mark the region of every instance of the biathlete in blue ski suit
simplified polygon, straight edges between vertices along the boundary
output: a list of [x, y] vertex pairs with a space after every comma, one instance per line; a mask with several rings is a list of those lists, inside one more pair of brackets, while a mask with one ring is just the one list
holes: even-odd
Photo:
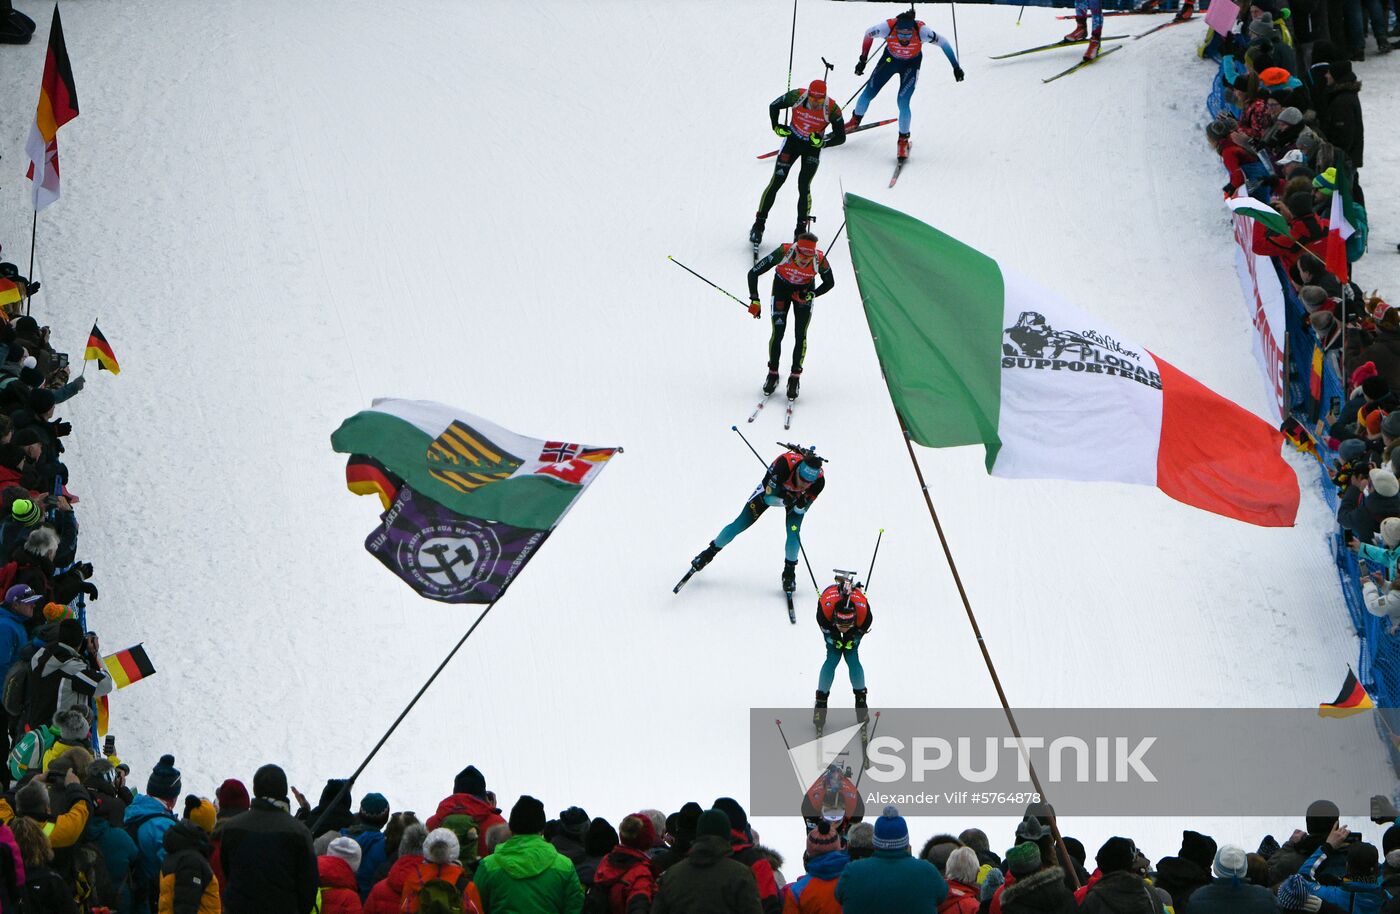
[[816, 454], [813, 447], [803, 452], [790, 450], [772, 462], [759, 486], [753, 493], [735, 520], [728, 524], [691, 563], [692, 574], [705, 567], [723, 547], [748, 528], [770, 507], [781, 507], [785, 509], [786, 546], [782, 585], [787, 594], [795, 590], [795, 569], [800, 550], [800, 528], [805, 514], [824, 488], [823, 459]]
[[955, 81], [962, 82], [965, 75], [948, 40], [937, 34], [910, 11], [901, 12], [897, 17], [875, 25], [865, 32], [860, 59], [854, 71], [857, 76], [864, 74], [872, 44], [875, 39], [882, 39], [885, 45], [875, 69], [857, 100], [851, 120], [846, 125], [847, 132], [859, 125], [870, 103], [895, 73], [901, 78], [898, 96], [899, 124], [898, 157], [901, 161], [908, 156], [911, 119], [910, 100], [915, 89], [922, 60], [922, 46], [926, 41], [941, 47], [952, 68]]
[[863, 591], [847, 574], [839, 574], [836, 582], [825, 589], [819, 598], [816, 620], [826, 643], [826, 658], [820, 670], [815, 698], [814, 723], [820, 732], [824, 725], [829, 693], [834, 682], [836, 667], [845, 659], [856, 704], [858, 718], [862, 723], [866, 720], [867, 694], [864, 673], [858, 652], [860, 643], [873, 624], [873, 615]]

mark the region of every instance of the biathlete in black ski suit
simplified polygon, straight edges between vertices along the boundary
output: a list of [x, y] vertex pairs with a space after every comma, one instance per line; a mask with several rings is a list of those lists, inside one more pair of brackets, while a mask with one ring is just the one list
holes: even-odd
[[[794, 236], [808, 229], [811, 202], [810, 195], [811, 181], [818, 168], [821, 149], [841, 145], [847, 136], [841, 108], [826, 96], [826, 83], [822, 80], [813, 80], [806, 90], [795, 89], [770, 102], [770, 119], [774, 132], [785, 140], [778, 154], [773, 175], [763, 193], [749, 239], [754, 246], [761, 243], [767, 216], [795, 161], [801, 160], [798, 182], [797, 220]], [[778, 114], [784, 108], [792, 108], [791, 126], [779, 124]], [[833, 133], [829, 141], [823, 138], [829, 124]]]
[[789, 450], [772, 462], [759, 486], [752, 494], [735, 520], [728, 524], [692, 562], [692, 573], [703, 569], [723, 547], [748, 528], [770, 507], [783, 507], [786, 513], [785, 524], [786, 535], [784, 568], [781, 579], [784, 592], [792, 593], [795, 588], [795, 569], [801, 546], [800, 529], [804, 515], [825, 487], [823, 459], [816, 454], [813, 447], [803, 452]]
[[834, 288], [834, 279], [829, 263], [816, 245], [817, 237], [805, 231], [791, 244], [784, 243], [755, 264], [747, 274], [750, 297], [749, 313], [757, 319], [761, 313], [761, 302], [758, 296], [758, 279], [769, 270], [775, 270], [772, 290], [771, 309], [772, 331], [769, 342], [768, 371], [763, 387], [764, 396], [769, 395], [777, 388], [781, 350], [789, 311], [795, 314], [794, 347], [787, 388], [787, 397], [794, 400], [798, 396], [803, 363], [806, 349], [806, 335], [811, 318], [814, 299]]

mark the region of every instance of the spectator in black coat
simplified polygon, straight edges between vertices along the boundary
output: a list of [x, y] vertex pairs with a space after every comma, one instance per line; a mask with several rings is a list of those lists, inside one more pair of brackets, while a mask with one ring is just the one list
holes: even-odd
[[552, 823], [553, 828], [547, 828], [547, 838], [558, 852], [567, 857], [576, 868], [586, 857], [584, 842], [591, 821], [586, 812], [581, 807], [573, 806], [560, 813], [559, 819]]
[[1193, 891], [1212, 882], [1211, 869], [1217, 849], [1216, 843], [1211, 837], [1192, 831], [1183, 831], [1182, 845], [1177, 856], [1162, 858], [1157, 865], [1157, 886], [1166, 891], [1172, 896], [1174, 909], [1185, 910], [1187, 900]]
[[1364, 131], [1361, 105], [1359, 99], [1360, 81], [1356, 79], [1350, 61], [1335, 61], [1326, 73], [1326, 94], [1327, 98], [1325, 120], [1319, 122], [1323, 132], [1331, 143], [1344, 152], [1354, 167], [1358, 169], [1363, 165]]
[[222, 829], [221, 862], [227, 885], [224, 897], [224, 910], [229, 914], [307, 914], [315, 902], [319, 885], [318, 868], [309, 830], [288, 814], [286, 773], [277, 765], [264, 765], [255, 775], [253, 783], [254, 797], [250, 810], [226, 821]]
[[1369, 478], [1358, 483], [1355, 479], [1342, 497], [1337, 516], [1338, 523], [1364, 542], [1372, 543], [1382, 520], [1391, 517], [1400, 517], [1400, 484], [1393, 473], [1384, 468], [1370, 470]]

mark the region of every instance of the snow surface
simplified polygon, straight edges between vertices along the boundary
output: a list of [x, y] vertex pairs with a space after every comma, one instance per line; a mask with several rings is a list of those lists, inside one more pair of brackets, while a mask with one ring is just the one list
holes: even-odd
[[[349, 495], [327, 437], [339, 421], [381, 395], [436, 399], [478, 412], [523, 434], [626, 446], [360, 780], [399, 807], [430, 811], [468, 761], [480, 767], [506, 807], [522, 792], [606, 816], [747, 792], [748, 708], [809, 704], [822, 651], [804, 588], [798, 627], [789, 626], [779, 595], [781, 524], [767, 515], [675, 598], [669, 590], [690, 559], [737, 511], [761, 470], [733, 432], [755, 403], [769, 327], [665, 261], [669, 253], [742, 296], [751, 211], [770, 172], [766, 103], [785, 88], [787, 0], [541, 3], [345, 0], [71, 3], [62, 9], [83, 114], [60, 133], [65, 197], [40, 217], [37, 314], [74, 355], [96, 316], [123, 365], [64, 408], [86, 553], [103, 594], [89, 615], [110, 651], [143, 640], [160, 674], [113, 699], [113, 729], [140, 782], [159, 754], [173, 751], [193, 792], [275, 759], [313, 799], [325, 777], [348, 774], [475, 614], [419, 599], [362, 550], [377, 503]], [[1047, 10], [967, 6], [958, 11], [965, 84], [934, 54], [914, 101], [914, 155], [894, 192], [886, 189], [895, 143], [893, 126], [859, 135], [826, 157], [814, 188], [817, 233], [828, 239], [840, 222], [840, 187], [907, 210], [1064, 294], [1227, 396], [1267, 414], [1218, 188], [1222, 173], [1201, 137], [1210, 68], [1194, 56], [1198, 27], [1169, 28], [1062, 82], [1039, 81], [1075, 60], [1070, 50], [993, 63], [986, 56], [1055, 39], [1067, 26]], [[1331, 697], [1357, 652], [1324, 543], [1332, 522], [1303, 460], [1303, 505], [1296, 529], [1257, 529], [1192, 509], [1144, 487], [989, 479], [976, 447], [919, 455], [1007, 693], [1017, 706], [1312, 706]], [[877, 529], [887, 530], [870, 595], [879, 620], [862, 653], [876, 706], [993, 706], [996, 700], [923, 506], [875, 361], [843, 243], [833, 254], [839, 287], [818, 305], [793, 434], [831, 457], [828, 486], [803, 531], [815, 568], [865, 567]], [[0, 49], [6, 189], [0, 197], [0, 239], [23, 266], [30, 219], [22, 150], [42, 63], [49, 4], [15, 0], [43, 25], [30, 47]], [[850, 96], [861, 31], [894, 5], [803, 3], [795, 81], [820, 76], [819, 56], [836, 60], [832, 95]], [[1183, 826], [1252, 845], [1266, 828], [1283, 837], [1296, 821], [1065, 820], [1088, 847], [1126, 830], [1155, 857], [1174, 852]], [[1396, 186], [1400, 162], [1382, 143], [1400, 82], [1394, 57], [1359, 67], [1371, 134], [1366, 187]], [[1400, 289], [1395, 194], [1372, 193], [1373, 250], [1359, 271], [1367, 288]], [[802, 832], [794, 820], [758, 820], [757, 829], [800, 869]], [[916, 821], [914, 839], [979, 823], [1005, 847], [1012, 820]], [[780, 408], [746, 430], [767, 458], [778, 452]], [[794, 177], [770, 217], [770, 240], [781, 240], [794, 209]], [[1345, 749], [1374, 756], [1378, 793], [1393, 785], [1379, 741]], [[869, 116], [893, 116], [895, 90], [887, 87]], [[841, 671], [832, 704], [850, 703]], [[925, 14], [947, 31], [948, 6]]]

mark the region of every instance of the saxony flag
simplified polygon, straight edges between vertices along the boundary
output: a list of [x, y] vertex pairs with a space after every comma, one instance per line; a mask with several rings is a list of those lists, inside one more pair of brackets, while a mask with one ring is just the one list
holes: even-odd
[[27, 175], [33, 183], [32, 205], [36, 212], [56, 201], [60, 195], [59, 168], [56, 136], [58, 129], [78, 115], [78, 104], [72, 71], [64, 40], [58, 8], [55, 4], [37, 111], [26, 146], [30, 164]]
[[114, 374], [120, 374], [120, 367], [108, 342], [95, 322], [85, 347], [84, 361], [95, 360], [99, 363], [99, 370], [107, 370]]
[[1153, 484], [1171, 497], [1198, 508], [1264, 526], [1292, 526], [1300, 501], [1296, 474], [1281, 456], [1283, 438], [1278, 430], [1052, 292], [1036, 285], [997, 261], [905, 214], [847, 193], [845, 203], [852, 259], [869, 327], [892, 400], [913, 441], [929, 448], [983, 444], [988, 472], [998, 476]]

